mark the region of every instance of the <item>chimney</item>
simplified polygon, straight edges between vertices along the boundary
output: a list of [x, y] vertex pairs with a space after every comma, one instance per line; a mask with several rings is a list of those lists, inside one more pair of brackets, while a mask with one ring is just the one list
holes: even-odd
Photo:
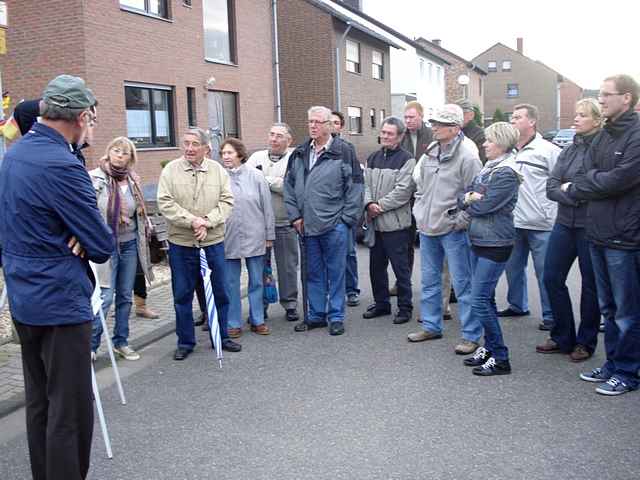
[[521, 54], [523, 54], [523, 37], [517, 37], [517, 51]]
[[438, 46], [441, 46], [441, 39], [434, 39], [433, 38], [432, 43]]
[[342, 0], [343, 3], [352, 8], [357, 10], [362, 11], [362, 0]]

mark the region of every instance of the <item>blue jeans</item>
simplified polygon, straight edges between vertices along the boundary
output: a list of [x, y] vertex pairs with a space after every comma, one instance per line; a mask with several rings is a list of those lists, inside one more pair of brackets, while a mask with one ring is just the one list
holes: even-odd
[[[577, 344], [584, 346], [591, 354], [596, 350], [600, 317], [595, 280], [589, 247], [584, 228], [572, 228], [556, 223], [553, 229], [549, 240], [544, 270], [544, 282], [549, 298], [554, 320], [554, 324], [550, 334], [551, 339], [555, 341], [563, 352], [570, 353]], [[566, 282], [570, 270], [577, 257], [581, 275], [580, 310], [580, 324], [577, 335], [571, 300]]]
[[530, 251], [533, 259], [535, 272], [538, 283], [542, 306], [542, 315], [544, 324], [553, 325], [553, 316], [549, 299], [543, 282], [544, 272], [544, 265], [547, 247], [551, 232], [516, 228], [516, 241], [510, 257], [506, 265], [506, 276], [508, 284], [507, 300], [510, 308], [515, 311], [521, 313], [529, 310], [528, 302], [527, 281], [526, 271]]
[[358, 287], [358, 275], [357, 258], [355, 234], [355, 228], [353, 227], [348, 229], [348, 243], [347, 248], [346, 271], [346, 277], [345, 281], [346, 287], [346, 295], [360, 294], [360, 290]]
[[[263, 286], [264, 255], [245, 258], [245, 262], [248, 272], [248, 296], [250, 311], [250, 318], [251, 324], [256, 326], [264, 323]], [[241, 259], [228, 259], [225, 261], [226, 267], [226, 273], [227, 291], [229, 295], [229, 302], [228, 325], [231, 328], [241, 328], [242, 324], [240, 279], [241, 275]]]
[[479, 320], [471, 315], [471, 283], [472, 271], [470, 246], [466, 232], [452, 232], [447, 234], [438, 236], [428, 236], [420, 233], [421, 275], [422, 288], [421, 297], [421, 312], [422, 326], [425, 331], [437, 333], [442, 333], [443, 328], [442, 293], [442, 280], [443, 262], [446, 254], [454, 290], [458, 300], [458, 312], [462, 329], [462, 337], [468, 341], [478, 342], [482, 333], [482, 327]]
[[640, 295], [640, 252], [607, 248], [602, 246], [590, 245], [591, 253], [600, 309], [605, 319], [605, 342], [606, 360], [603, 369], [607, 374], [618, 377], [633, 389], [638, 388], [639, 381], [638, 374], [640, 367]]
[[508, 349], [504, 343], [502, 332], [497, 314], [495, 298], [495, 290], [499, 279], [505, 269], [506, 262], [500, 263], [472, 254], [472, 266], [473, 270], [471, 312], [472, 317], [479, 320], [484, 330], [485, 346], [496, 360], [508, 360]]
[[[320, 323], [325, 321], [325, 314], [329, 322], [343, 322], [345, 317], [345, 277], [348, 236], [348, 228], [344, 223], [340, 223], [332, 229], [320, 235], [305, 237], [307, 265], [307, 287], [309, 302], [309, 323]], [[327, 309], [327, 296], [328, 298], [328, 312]]]
[[[136, 239], [118, 244], [120, 249], [111, 256], [111, 274], [110, 287], [102, 288], [102, 309], [106, 319], [115, 296], [115, 321], [112, 339], [113, 346], [116, 348], [128, 345], [129, 327], [129, 317], [132, 305], [132, 298], [138, 259], [137, 243]], [[94, 352], [99, 348], [103, 331], [99, 315], [94, 318], [91, 347]]]
[[[180, 246], [169, 242], [169, 261], [172, 277], [172, 287], [176, 317], [177, 347], [192, 351], [196, 344], [195, 331], [193, 321], [193, 299], [197, 276], [200, 271], [200, 248]], [[229, 302], [226, 289], [225, 272], [224, 243], [221, 242], [204, 248], [208, 265], [211, 270], [211, 284], [216, 306], [222, 340], [228, 338], [227, 327], [227, 321]]]

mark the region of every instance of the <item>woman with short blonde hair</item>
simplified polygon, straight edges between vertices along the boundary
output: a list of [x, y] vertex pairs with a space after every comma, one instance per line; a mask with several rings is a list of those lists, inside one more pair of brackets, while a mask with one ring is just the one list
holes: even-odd
[[[602, 127], [603, 119], [599, 104], [595, 99], [587, 98], [576, 102], [574, 124], [576, 132], [572, 145], [566, 147], [559, 156], [556, 164], [547, 182], [547, 196], [558, 203], [558, 211], [547, 249], [543, 280], [548, 293], [554, 320], [554, 324], [546, 341], [536, 347], [538, 353], [567, 353], [572, 362], [582, 362], [591, 357], [596, 349], [600, 317], [600, 312], [597, 299], [595, 278], [585, 228], [587, 206], [585, 202], [576, 202], [561, 190], [561, 185], [572, 181], [584, 168], [583, 162], [591, 143]], [[577, 334], [570, 295], [566, 284], [567, 276], [577, 257], [581, 274], [580, 324]]]

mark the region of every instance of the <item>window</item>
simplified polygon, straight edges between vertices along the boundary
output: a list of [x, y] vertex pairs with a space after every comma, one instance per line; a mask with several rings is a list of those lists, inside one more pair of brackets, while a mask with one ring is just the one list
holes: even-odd
[[384, 56], [383, 52], [372, 50], [372, 78], [380, 80], [384, 79], [384, 64], [383, 62]]
[[438, 84], [441, 84], [443, 79], [441, 66], [437, 65], [439, 66], [436, 66], [436, 73], [437, 77], [436, 80]]
[[478, 92], [479, 96], [482, 96], [483, 92], [483, 87], [482, 89], [483, 84], [481, 76], [479, 79], [478, 77]]
[[433, 65], [430, 61], [428, 64], [428, 79], [430, 83], [432, 81], [433, 71]]
[[232, 0], [203, 0], [204, 43], [205, 45], [205, 58], [211, 61], [225, 63], [235, 63], [235, 51], [232, 17], [233, 18]]
[[168, 0], [120, 0], [120, 5], [125, 8], [165, 18], [168, 18], [169, 14], [168, 7]]
[[511, 71], [512, 66], [512, 62], [509, 60], [504, 60], [502, 63], [502, 71], [507, 72]]
[[197, 126], [196, 104], [195, 95], [195, 88], [191, 87], [187, 87], [186, 91], [187, 95], [187, 110], [188, 126], [192, 127]]
[[376, 127], [376, 113], [375, 109], [370, 109], [370, 124], [372, 129], [375, 129]]
[[127, 124], [127, 136], [139, 147], [166, 147], [175, 146], [173, 134], [173, 114], [172, 110], [173, 100], [172, 89], [168, 87], [154, 86], [125, 85], [126, 120]]
[[357, 73], [361, 73], [360, 58], [360, 44], [350, 40], [346, 40], [346, 70], [350, 72]]
[[507, 97], [510, 98], [514, 98], [519, 96], [519, 85], [517, 84], [507, 84]]
[[420, 58], [419, 61], [419, 75], [422, 80], [425, 76], [425, 64], [424, 59]]
[[488, 72], [497, 72], [497, 62], [495, 61], [488, 61]]
[[362, 109], [358, 107], [347, 107], [349, 134], [362, 134]]
[[386, 117], [386, 113], [384, 109], [380, 109], [382, 110], [379, 110], [379, 123], [381, 126], [383, 122]]

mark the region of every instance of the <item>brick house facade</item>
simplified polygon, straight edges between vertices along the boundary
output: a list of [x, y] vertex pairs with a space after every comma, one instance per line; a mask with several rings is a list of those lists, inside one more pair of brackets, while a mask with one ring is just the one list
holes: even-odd
[[537, 106], [539, 110], [538, 130], [542, 132], [571, 126], [573, 118], [572, 114], [575, 102], [582, 96], [582, 89], [577, 85], [546, 65], [525, 56], [522, 49], [522, 39], [518, 39], [518, 51], [499, 43], [494, 45], [476, 57], [472, 61], [488, 72], [485, 84], [485, 119], [489, 121], [498, 107], [505, 114], [510, 115], [515, 105], [522, 103], [529, 103]]
[[[190, 123], [205, 128], [212, 127], [217, 117], [225, 119], [226, 134], [238, 135], [250, 150], [264, 147], [267, 130], [275, 118], [271, 4], [260, 0], [228, 0], [227, 20], [230, 32], [221, 32], [229, 46], [229, 61], [205, 60], [207, 35], [204, 29], [204, 2], [160, 1], [166, 10], [156, 14], [131, 7], [145, 3], [128, 0], [113, 1], [89, 0], [44, 0], [36, 2], [8, 0], [9, 24], [7, 39], [8, 54], [0, 59], [4, 90], [8, 90], [13, 100], [12, 109], [18, 99], [39, 97], [47, 82], [58, 74], [67, 73], [83, 77], [99, 100], [98, 119], [94, 145], [86, 151], [90, 166], [102, 155], [108, 142], [117, 135], [139, 135], [139, 162], [137, 169], [145, 183], [156, 182], [161, 169], [160, 162], [180, 156], [180, 137]], [[145, 110], [144, 98], [148, 99], [149, 111]], [[218, 16], [218, 11], [210, 10], [209, 15]], [[153, 133], [146, 142], [150, 127]], [[155, 138], [166, 140], [160, 144]]]
[[[283, 120], [292, 127], [296, 143], [300, 143], [307, 138], [307, 109], [315, 105], [322, 105], [334, 110], [337, 104], [337, 80], [336, 49], [347, 28], [348, 15], [356, 15], [328, 1], [316, 0], [278, 0], [278, 32]], [[391, 114], [391, 105], [389, 63], [390, 42], [382, 35], [364, 27], [361, 20], [349, 29], [340, 48], [340, 109], [346, 120], [344, 138], [353, 143], [361, 161], [378, 148], [377, 138], [381, 117]], [[358, 50], [358, 65], [355, 69], [353, 61], [347, 69], [347, 43]], [[378, 71], [382, 79], [374, 78], [374, 52], [383, 63]], [[359, 113], [359, 120], [355, 115]]]

